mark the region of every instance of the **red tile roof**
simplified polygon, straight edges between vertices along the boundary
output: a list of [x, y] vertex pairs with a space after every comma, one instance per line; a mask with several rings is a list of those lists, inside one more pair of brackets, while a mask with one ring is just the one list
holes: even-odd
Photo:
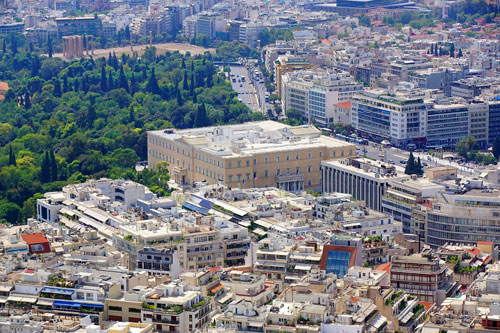
[[351, 107], [351, 102], [349, 101], [345, 102], [344, 102], [336, 104], [334, 105], [336, 106], [347, 109], [350, 109]]
[[434, 305], [436, 303], [430, 302], [425, 302], [419, 301], [418, 304], [423, 305], [425, 307], [426, 311], [426, 312], [430, 310]]
[[359, 298], [355, 297], [350, 297], [350, 300], [356, 303], [357, 302], [359, 301]]
[[489, 245], [487, 246], [493, 245], [493, 242], [487, 241], [478, 241], [477, 243], [478, 247], [480, 245]]
[[21, 236], [24, 241], [29, 245], [35, 244], [48, 243], [48, 241], [43, 234], [44, 233], [36, 233], [32, 234], [22, 234]]
[[0, 82], [0, 91], [7, 91], [9, 88], [9, 86], [7, 82]]
[[222, 268], [219, 266], [215, 267], [210, 267], [209, 270], [213, 273], [214, 273], [221, 270]]
[[473, 250], [468, 250], [466, 251], [472, 255], [476, 256], [480, 254], [481, 250], [480, 252], [480, 249], [476, 248], [471, 249]]
[[392, 263], [384, 263], [386, 264], [382, 264], [378, 266], [375, 270], [378, 271], [384, 271], [388, 274], [390, 274], [390, 270]]

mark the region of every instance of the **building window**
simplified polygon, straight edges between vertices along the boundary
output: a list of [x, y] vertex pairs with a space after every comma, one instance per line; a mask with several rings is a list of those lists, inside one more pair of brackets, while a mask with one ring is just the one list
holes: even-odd
[[250, 179], [250, 173], [247, 173], [246, 176], [246, 180], [249, 181]]
[[288, 153], [286, 156], [286, 160], [289, 161], [290, 160], [290, 156]]
[[300, 159], [300, 155], [298, 152], [296, 155], [296, 160], [299, 160]]
[[323, 154], [321, 150], [319, 153], [319, 157], [322, 158], [323, 156]]
[[351, 149], [349, 152], [350, 157], [351, 156], [353, 155], [353, 151]]
[[265, 170], [264, 172], [264, 176], [267, 177], [268, 177], [268, 170]]
[[279, 164], [280, 160], [280, 156], [277, 156], [276, 159], [276, 160]]
[[336, 151], [333, 151], [332, 153], [332, 157], [334, 157], [335, 159], [336, 155]]
[[312, 153], [310, 152], [308, 152], [308, 158], [311, 159], [312, 157]]
[[228, 182], [232, 182], [232, 175], [229, 175], [228, 178]]
[[268, 161], [268, 157], [265, 157], [264, 160], [264, 161], [267, 165]]
[[300, 167], [296, 167], [296, 175], [300, 174]]
[[342, 158], [344, 155], [344, 151], [342, 149], [341, 154]]
[[250, 165], [250, 161], [248, 160], [246, 160], [246, 166], [249, 167]]
[[228, 162], [228, 167], [229, 169], [232, 168], [232, 162]]
[[308, 166], [308, 172], [312, 172], [312, 166]]
[[237, 163], [237, 167], [240, 168], [241, 166], [241, 161], [238, 161]]
[[311, 180], [308, 180], [308, 186], [311, 186]]
[[237, 181], [241, 181], [241, 175], [237, 175]]
[[280, 169], [277, 169], [276, 171], [276, 175], [279, 176], [280, 176]]
[[253, 160], [253, 164], [256, 165], [257, 164], [257, 160], [255, 157]]

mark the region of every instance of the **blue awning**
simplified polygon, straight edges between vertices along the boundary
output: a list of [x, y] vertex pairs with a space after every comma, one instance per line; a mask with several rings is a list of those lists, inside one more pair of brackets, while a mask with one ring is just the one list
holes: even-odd
[[198, 212], [204, 215], [208, 215], [207, 214], [209, 210], [210, 209], [206, 208], [200, 207], [188, 202], [185, 202], [182, 206], [183, 208], [196, 212]]
[[210, 209], [212, 208], [213, 203], [207, 200], [203, 199], [199, 202], [200, 206]]
[[64, 301], [54, 301], [53, 307], [54, 306], [59, 306], [72, 307], [79, 308], [81, 305], [81, 303], [77, 303]]
[[83, 306], [81, 307], [97, 308], [101, 308], [105, 307], [101, 304], [92, 304], [85, 303], [81, 304]]

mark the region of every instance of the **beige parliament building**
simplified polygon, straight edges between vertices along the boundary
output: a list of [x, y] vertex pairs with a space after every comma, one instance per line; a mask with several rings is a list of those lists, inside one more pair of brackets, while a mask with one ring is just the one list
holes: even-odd
[[344, 158], [355, 155], [355, 145], [323, 135], [316, 127], [304, 125], [295, 127], [272, 121], [260, 121], [241, 124], [180, 130], [171, 129], [152, 131], [148, 131], [148, 167], [156, 168], [157, 163], [167, 161], [171, 177], [177, 184], [191, 185], [195, 182], [222, 183], [232, 188], [275, 187], [288, 191], [321, 190], [321, 161]]

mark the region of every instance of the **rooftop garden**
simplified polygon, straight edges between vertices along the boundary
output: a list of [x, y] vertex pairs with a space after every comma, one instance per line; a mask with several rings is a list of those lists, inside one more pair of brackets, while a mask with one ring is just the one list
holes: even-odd
[[413, 314], [411, 318], [413, 320], [415, 320], [421, 313], [425, 311], [425, 306], [418, 304], [417, 306], [413, 308]]
[[160, 307], [153, 304], [148, 304], [150, 303], [143, 302], [143, 309], [149, 310], [153, 310], [157, 312], [161, 312], [162, 311], [166, 313], [171, 312], [177, 312], [175, 313], [181, 312], [183, 311], [183, 307], [180, 305], [167, 305], [164, 307]]
[[459, 262], [459, 258], [456, 256], [450, 256], [452, 257], [448, 257], [446, 260], [446, 262], [451, 263], [455, 263], [455, 264]]
[[73, 281], [68, 281], [63, 277], [62, 277], [55, 275], [50, 275], [48, 279], [47, 285], [50, 286], [68, 288], [74, 288], [75, 286], [75, 282]]
[[125, 240], [129, 242], [132, 242], [133, 240], [133, 236], [131, 235], [127, 235], [123, 237], [124, 239]]
[[455, 265], [454, 270], [455, 273], [464, 274], [471, 274], [477, 271], [478, 269], [478, 267], [474, 266], [464, 266], [459, 264], [461, 263], [457, 263], [457, 265]]
[[402, 291], [398, 291], [393, 293], [390, 298], [386, 299], [385, 303], [387, 306], [391, 306], [395, 304], [400, 298], [405, 293]]

